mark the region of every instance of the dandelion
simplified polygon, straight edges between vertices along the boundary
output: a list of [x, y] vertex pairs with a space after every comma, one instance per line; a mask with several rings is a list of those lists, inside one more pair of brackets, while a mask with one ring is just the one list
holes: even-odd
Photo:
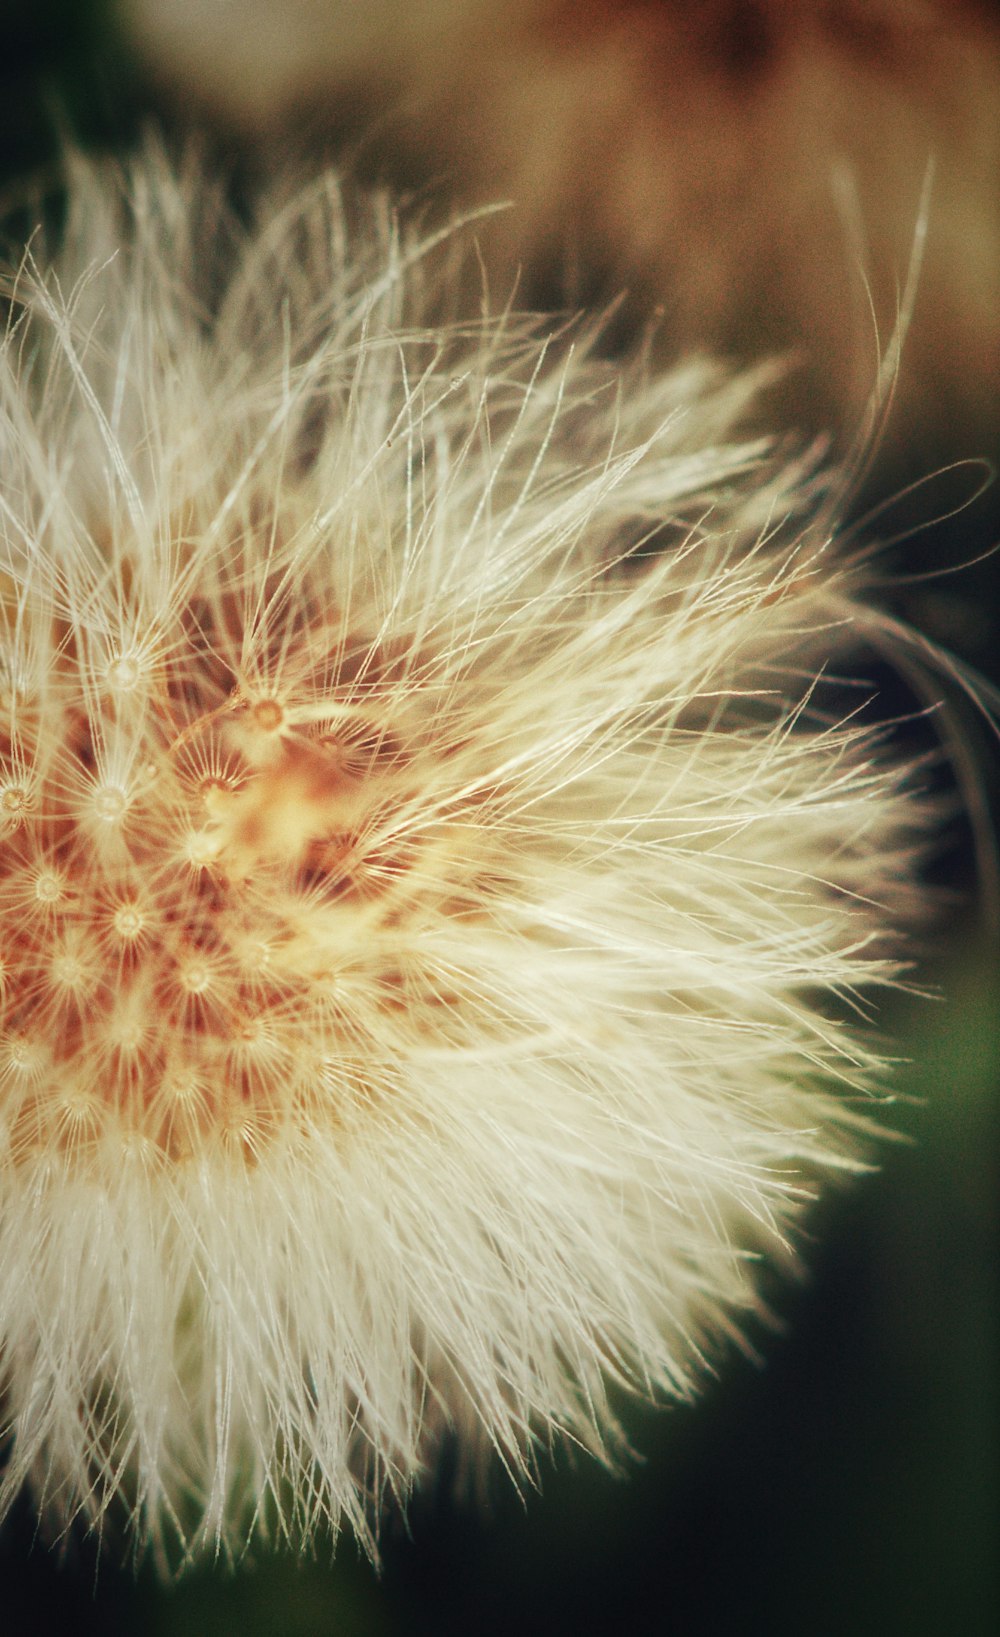
[[756, 1304], [754, 1264], [766, 1250], [782, 1255], [817, 1177], [858, 1164], [882, 1067], [857, 997], [897, 973], [885, 923], [913, 907], [913, 840], [923, 821], [911, 779], [823, 673], [864, 627], [861, 564], [838, 550], [816, 481], [734, 432], [758, 385], [695, 361], [657, 381], [597, 363], [571, 333], [549, 342], [529, 319], [448, 320], [456, 240], [407, 236], [379, 201], [350, 208], [330, 178], [238, 225], [212, 187], [149, 151], [124, 170], [72, 162], [60, 249], [35, 240], [6, 280], [0, 514], [0, 1349], [7, 1455], [2, 1505], [28, 1481], [50, 1517], [102, 1529], [116, 1511], [164, 1563], [272, 1533], [302, 1544], [321, 1523], [350, 1526], [373, 1552], [380, 1504], [405, 1497], [446, 1431], [522, 1476], [561, 1438], [611, 1459], [622, 1444], [611, 1401], [620, 1390], [683, 1398]]

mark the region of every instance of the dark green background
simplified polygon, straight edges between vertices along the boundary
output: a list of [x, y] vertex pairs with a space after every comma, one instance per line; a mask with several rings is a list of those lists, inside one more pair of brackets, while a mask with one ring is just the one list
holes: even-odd
[[[839, 1637], [841, 1633], [976, 1636], [1000, 1629], [993, 1534], [998, 1521], [996, 1210], [1000, 1005], [996, 944], [977, 913], [967, 837], [959, 831], [938, 871], [959, 897], [918, 977], [941, 992], [937, 1001], [900, 1001], [883, 1020], [912, 1062], [900, 1075], [895, 1124], [911, 1140], [886, 1147], [881, 1173], [827, 1200], [814, 1215], [803, 1283], [772, 1292], [784, 1330], [756, 1335], [761, 1364], [735, 1357], [695, 1408], [629, 1411], [629, 1428], [642, 1460], [624, 1480], [565, 1460], [543, 1474], [542, 1492], [518, 1499], [495, 1474], [486, 1507], [458, 1501], [445, 1471], [412, 1508], [409, 1528], [388, 1531], [380, 1578], [343, 1542], [334, 1565], [326, 1541], [305, 1564], [266, 1556], [235, 1574], [206, 1568], [170, 1590], [129, 1569], [77, 1542], [62, 1564], [35, 1539], [30, 1507], [20, 1507], [0, 1536], [0, 1631], [12, 1637], [94, 1633], [104, 1637], [206, 1637], [237, 1632], [243, 1637], [377, 1637], [551, 1631]], [[53, 155], [67, 131], [89, 146], [122, 146], [156, 108], [118, 39], [107, 0], [0, 0], [0, 189]], [[996, 564], [960, 576], [907, 612], [958, 632], [959, 652], [999, 679]], [[969, 560], [993, 535], [996, 507], [911, 544], [907, 567]], [[983, 447], [996, 448], [997, 428], [984, 428]]]

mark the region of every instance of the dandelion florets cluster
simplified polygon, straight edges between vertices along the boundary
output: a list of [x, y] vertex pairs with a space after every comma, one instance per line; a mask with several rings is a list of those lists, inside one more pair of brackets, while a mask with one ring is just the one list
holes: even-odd
[[854, 637], [857, 579], [800, 480], [733, 432], [755, 389], [697, 361], [656, 382], [594, 362], [585, 343], [504, 314], [465, 325], [446, 316], [456, 240], [408, 238], [378, 201], [349, 211], [333, 181], [268, 201], [240, 227], [211, 188], [149, 153], [124, 171], [73, 165], [58, 249], [37, 238], [9, 273], [0, 388], [4, 477], [0, 508], [0, 1353], [8, 1449], [3, 1505], [28, 1479], [52, 1514], [100, 1524], [121, 1497], [139, 1539], [186, 1552], [275, 1528], [301, 1543], [321, 1521], [349, 1524], [369, 1544], [381, 1497], [406, 1494], [447, 1428], [523, 1473], [557, 1436], [613, 1452], [612, 1386], [685, 1397], [714, 1349], [754, 1304], [753, 1258], [786, 1238], [819, 1173], [854, 1163], [879, 1056], [852, 1018], [858, 992], [893, 978], [884, 924], [910, 903], [915, 800], [875, 731], [825, 702], [821, 671]]

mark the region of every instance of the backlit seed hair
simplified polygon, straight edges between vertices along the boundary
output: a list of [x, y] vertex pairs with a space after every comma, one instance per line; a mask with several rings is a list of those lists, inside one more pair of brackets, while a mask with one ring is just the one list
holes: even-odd
[[0, 402], [0, 1321], [6, 1507], [26, 1480], [56, 1525], [120, 1511], [165, 1563], [274, 1532], [300, 1545], [321, 1522], [349, 1525], [372, 1551], [380, 1502], [404, 1498], [447, 1430], [523, 1475], [562, 1437], [610, 1458], [620, 1446], [608, 1387], [682, 1398], [755, 1306], [755, 1261], [787, 1240], [821, 1177], [857, 1165], [882, 1067], [863, 999], [898, 972], [892, 931], [916, 906], [912, 854], [925, 820], [914, 780], [831, 677], [863, 623], [863, 568], [839, 551], [816, 480], [736, 433], [757, 385], [695, 360], [659, 380], [592, 361], [585, 341], [506, 315], [444, 321], [457, 240], [421, 242], [378, 201], [348, 207], [334, 179], [265, 200], [241, 227], [212, 186], [150, 152], [122, 170], [72, 161], [59, 248], [39, 232], [7, 272]]

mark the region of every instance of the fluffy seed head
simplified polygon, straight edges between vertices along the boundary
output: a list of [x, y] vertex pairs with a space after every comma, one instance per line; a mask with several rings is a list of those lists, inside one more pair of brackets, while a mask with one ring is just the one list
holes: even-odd
[[614, 374], [526, 321], [445, 322], [451, 246], [407, 240], [378, 203], [347, 211], [333, 181], [263, 204], [258, 225], [238, 229], [211, 188], [149, 154], [124, 172], [73, 165], [62, 245], [45, 268], [40, 240], [10, 274], [0, 382], [4, 476], [0, 508], [0, 1341], [8, 1458], [3, 1505], [27, 1478], [56, 1516], [101, 1522], [120, 1494], [138, 1538], [185, 1553], [275, 1527], [299, 1542], [324, 1518], [372, 1540], [373, 1508], [388, 1488], [403, 1497], [446, 1427], [525, 1472], [539, 1445], [564, 1435], [606, 1454], [616, 1443], [608, 1384], [686, 1396], [703, 1358], [754, 1301], [750, 1259], [784, 1239], [818, 1171], [851, 1163], [877, 1059], [847, 1018], [858, 987], [890, 979], [883, 923], [907, 898], [914, 800], [872, 731], [834, 711], [817, 676], [853, 635], [855, 575], [818, 522], [795, 524], [816, 496], [731, 433], [754, 388], [696, 362], [658, 382]]

